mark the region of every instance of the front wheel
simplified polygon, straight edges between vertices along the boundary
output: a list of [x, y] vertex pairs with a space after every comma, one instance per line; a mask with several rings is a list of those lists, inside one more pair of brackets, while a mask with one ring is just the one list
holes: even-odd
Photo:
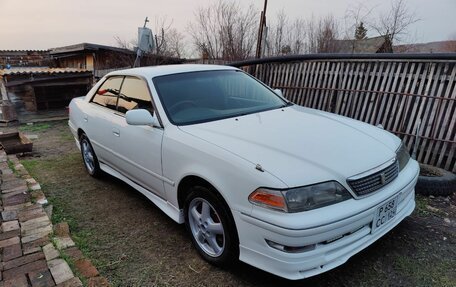
[[228, 208], [221, 198], [205, 187], [198, 186], [191, 189], [185, 203], [185, 221], [186, 227], [191, 236], [194, 245], [203, 259], [216, 266], [225, 267], [230, 265], [238, 259], [239, 253], [239, 244], [235, 225]]
[[101, 170], [99, 166], [99, 163], [92, 146], [88, 138], [85, 134], [82, 134], [80, 138], [81, 153], [86, 169], [89, 174], [90, 175], [94, 177], [99, 177], [101, 174]]

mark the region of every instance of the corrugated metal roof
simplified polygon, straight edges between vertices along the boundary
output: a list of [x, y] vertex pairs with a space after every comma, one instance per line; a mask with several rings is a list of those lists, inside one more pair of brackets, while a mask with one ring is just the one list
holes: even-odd
[[375, 37], [366, 39], [358, 40], [350, 39], [352, 40], [335, 40], [333, 41], [335, 48], [335, 52], [342, 53], [375, 53], [384, 45], [387, 40], [384, 36]]
[[49, 49], [39, 50], [34, 49], [28, 50], [20, 50], [22, 49], [17, 50], [7, 49], [2, 49], [4, 50], [0, 50], [0, 52], [41, 52], [43, 53], [51, 51]]
[[86, 69], [70, 68], [58, 68], [36, 67], [20, 67], [22, 68], [1, 69], [0, 72], [0, 76], [7, 75], [33, 74], [53, 74], [74, 73], [83, 73], [92, 72]]
[[81, 44], [77, 44], [68, 46], [54, 48], [50, 49], [50, 54], [56, 56], [67, 53], [74, 52], [90, 51], [107, 50], [120, 52], [128, 54], [135, 54], [135, 52], [127, 49], [116, 47], [104, 45], [88, 43], [79, 43]]

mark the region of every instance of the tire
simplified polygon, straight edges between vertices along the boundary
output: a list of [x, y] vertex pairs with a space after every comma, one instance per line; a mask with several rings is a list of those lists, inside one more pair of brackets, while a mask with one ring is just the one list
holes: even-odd
[[193, 244], [202, 258], [213, 265], [220, 267], [228, 267], [238, 260], [239, 256], [239, 241], [235, 225], [229, 208], [219, 194], [215, 191], [202, 186], [196, 186], [191, 188], [185, 202], [184, 210], [186, 227], [191, 237]]
[[448, 171], [442, 169], [438, 169], [442, 176], [424, 176], [420, 175], [415, 188], [416, 192], [422, 195], [447, 196], [452, 194], [456, 189], [456, 175]]
[[102, 172], [99, 166], [99, 162], [88, 137], [84, 134], [80, 135], [80, 139], [81, 153], [85, 168], [89, 175], [93, 177], [98, 178], [101, 176]]

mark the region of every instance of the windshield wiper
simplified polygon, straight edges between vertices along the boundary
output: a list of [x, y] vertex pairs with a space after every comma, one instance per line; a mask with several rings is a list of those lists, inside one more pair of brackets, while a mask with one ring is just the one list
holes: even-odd
[[292, 106], [295, 105], [290, 101], [286, 102], [283, 106], [282, 104], [281, 108]]

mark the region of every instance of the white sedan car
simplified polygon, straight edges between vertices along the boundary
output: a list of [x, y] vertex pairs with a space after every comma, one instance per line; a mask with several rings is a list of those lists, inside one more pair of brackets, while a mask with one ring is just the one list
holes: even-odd
[[69, 125], [81, 152], [86, 169], [90, 175], [98, 176], [102, 171], [121, 179], [142, 193], [178, 223], [185, 223], [195, 247], [203, 258], [213, 264], [223, 266], [240, 260], [276, 275], [290, 279], [301, 279], [321, 273], [340, 265], [387, 233], [415, 209], [414, 188], [419, 171], [418, 163], [410, 158], [400, 139], [383, 129], [341, 116], [295, 105], [282, 97], [280, 91], [271, 89], [251, 76], [233, 67], [209, 65], [174, 65], [131, 69], [110, 73], [98, 82], [84, 98], [76, 98], [71, 102]]

